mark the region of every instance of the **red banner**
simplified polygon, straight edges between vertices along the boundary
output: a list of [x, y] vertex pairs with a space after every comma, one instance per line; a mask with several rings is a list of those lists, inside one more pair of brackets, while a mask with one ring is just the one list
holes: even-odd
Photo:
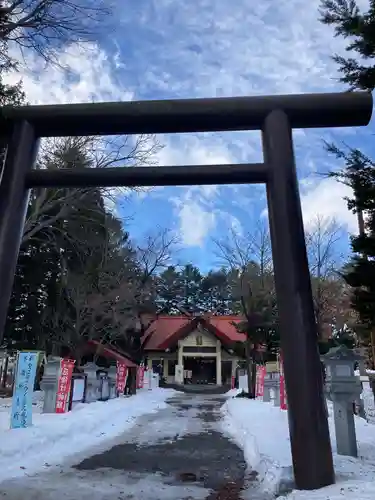
[[122, 394], [124, 393], [126, 381], [127, 371], [127, 366], [123, 363], [117, 361], [117, 369], [116, 384], [116, 388], [119, 393]]
[[55, 413], [65, 413], [67, 401], [70, 393], [72, 376], [75, 361], [68, 359], [62, 359], [60, 363], [60, 374], [58, 382], [58, 388], [56, 396], [56, 400]]
[[137, 371], [137, 389], [139, 389], [143, 388], [144, 384], [144, 377], [145, 367], [143, 366], [138, 366]]
[[287, 410], [287, 397], [285, 381], [283, 365], [283, 361], [281, 353], [280, 352], [279, 359], [279, 363], [280, 381], [279, 387], [280, 385], [280, 408], [283, 410]]
[[264, 393], [264, 384], [266, 372], [266, 367], [263, 365], [259, 365], [261, 366], [257, 366], [256, 385], [256, 397], [263, 397]]

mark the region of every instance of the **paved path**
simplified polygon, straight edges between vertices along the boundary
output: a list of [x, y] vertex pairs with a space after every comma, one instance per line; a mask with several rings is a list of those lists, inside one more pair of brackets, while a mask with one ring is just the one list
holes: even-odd
[[[153, 414], [139, 418], [136, 425], [111, 443], [107, 443], [106, 449], [96, 449], [91, 457], [82, 460], [77, 457], [74, 462], [53, 468], [46, 472], [23, 478], [0, 483], [0, 495], [10, 500], [28, 498], [28, 500], [50, 500], [54, 499], [83, 500], [126, 499], [149, 500], [196, 500], [200, 499], [235, 500], [241, 498], [258, 500], [264, 498], [257, 495], [255, 481], [247, 471], [242, 451], [231, 441], [220, 432], [219, 410], [225, 399], [216, 396], [180, 394], [170, 399], [168, 408]], [[242, 491], [245, 484], [251, 487], [246, 494]]]

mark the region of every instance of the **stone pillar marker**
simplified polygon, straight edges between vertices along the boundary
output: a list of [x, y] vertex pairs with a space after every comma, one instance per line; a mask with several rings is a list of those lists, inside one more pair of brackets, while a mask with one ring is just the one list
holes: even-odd
[[263, 402], [271, 402], [273, 398], [274, 406], [280, 406], [279, 382], [276, 372], [267, 372], [265, 378], [264, 383], [264, 387]]
[[117, 397], [116, 383], [117, 377], [117, 367], [115, 366], [110, 366], [108, 370], [107, 369], [109, 381], [109, 385], [110, 399]]
[[275, 381], [276, 388], [274, 391], [274, 398], [273, 402], [275, 407], [280, 407], [280, 383], [279, 378], [276, 378]]
[[86, 401], [88, 403], [93, 402], [98, 400], [100, 396], [99, 391], [100, 385], [101, 387], [101, 382], [97, 375], [97, 372], [100, 368], [96, 364], [91, 362], [92, 363], [88, 363], [82, 367], [84, 371], [87, 375]]
[[60, 366], [61, 358], [54, 356], [48, 356], [47, 361], [44, 368], [44, 373], [41, 381], [40, 386], [44, 394], [43, 413], [55, 413], [56, 402], [56, 398], [58, 386], [58, 382], [60, 371]]
[[266, 373], [264, 381], [264, 387], [263, 398], [263, 402], [271, 402], [271, 390], [273, 387], [271, 375], [270, 373]]
[[220, 340], [217, 340], [216, 347], [216, 385], [222, 385], [222, 363], [221, 348], [221, 344]]
[[183, 366], [183, 347], [179, 340], [178, 345], [178, 364], [179, 366]]
[[359, 378], [355, 376], [354, 369], [354, 364], [362, 358], [359, 355], [342, 344], [341, 346], [330, 349], [326, 354], [321, 357], [326, 367], [326, 391], [328, 399], [333, 402], [334, 419], [336, 436], [337, 453], [341, 455], [345, 455], [357, 457], [358, 453], [355, 429], [355, 423], [353, 411], [353, 404], [359, 397], [362, 390]]

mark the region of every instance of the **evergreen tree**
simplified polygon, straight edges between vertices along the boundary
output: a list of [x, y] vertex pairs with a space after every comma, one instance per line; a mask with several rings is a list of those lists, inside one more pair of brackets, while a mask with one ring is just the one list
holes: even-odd
[[[360, 326], [358, 330], [366, 340], [372, 336], [372, 344], [374, 350], [375, 309], [375, 166], [373, 161], [356, 148], [343, 151], [332, 144], [327, 144], [327, 149], [346, 165], [341, 172], [332, 174], [353, 189], [353, 197], [347, 201], [349, 209], [358, 214], [360, 232], [359, 236], [352, 238], [352, 248], [354, 256], [344, 276], [345, 280], [353, 289], [352, 305], [358, 314]], [[341, 74], [341, 81], [349, 85], [351, 90], [356, 89], [373, 90], [375, 86], [375, 0], [369, 0], [369, 9], [365, 12], [361, 12], [355, 0], [322, 0], [321, 5], [321, 21], [334, 27], [336, 36], [341, 36], [348, 40], [347, 51], [354, 56], [348, 57], [334, 55], [334, 60], [338, 63]], [[365, 220], [362, 213], [366, 215]]]
[[183, 292], [181, 284], [181, 276], [179, 270], [174, 266], [169, 266], [166, 270], [161, 273], [157, 280], [157, 302], [159, 310], [166, 314], [181, 314], [179, 308], [182, 295], [183, 297]]
[[[124, 333], [120, 323], [120, 307], [118, 299], [123, 278], [133, 280], [136, 275], [134, 255], [128, 243], [128, 237], [122, 228], [121, 222], [106, 210], [104, 199], [100, 189], [75, 190], [72, 196], [59, 190], [33, 190], [28, 208], [28, 212], [36, 212], [42, 198], [46, 208], [36, 222], [38, 230], [34, 235], [33, 227], [29, 227], [31, 236], [23, 240], [21, 248], [9, 311], [5, 338], [8, 346], [19, 348], [40, 348], [50, 351], [65, 345], [75, 349], [86, 338], [113, 337]], [[91, 166], [84, 148], [77, 149], [77, 142], [68, 142], [71, 147], [66, 148], [62, 156], [61, 151], [51, 152], [47, 168], [75, 168]], [[70, 199], [69, 211], [62, 217], [61, 211]], [[127, 296], [126, 302], [127, 312], [133, 303]], [[124, 318], [124, 304], [121, 303], [121, 318]]]
[[375, 79], [375, 67], [371, 63], [375, 57], [375, 0], [369, 0], [369, 9], [362, 13], [355, 0], [322, 0], [320, 9], [321, 19], [323, 23], [334, 27], [335, 36], [339, 36], [349, 40], [346, 50], [354, 56], [350, 57], [345, 57], [338, 55], [333, 56], [334, 61], [338, 64], [341, 75], [340, 81], [349, 85], [351, 90], [358, 89], [373, 90]]
[[202, 279], [201, 286], [201, 294], [202, 306], [205, 311], [220, 315], [226, 315], [231, 314], [230, 304], [231, 298], [231, 287], [227, 271], [223, 268], [219, 270], [212, 270]]
[[183, 269], [180, 275], [181, 289], [182, 294], [180, 298], [180, 304], [184, 309], [186, 311], [192, 313], [197, 313], [202, 312], [201, 296], [201, 292], [202, 276], [199, 269], [191, 264], [187, 264]]

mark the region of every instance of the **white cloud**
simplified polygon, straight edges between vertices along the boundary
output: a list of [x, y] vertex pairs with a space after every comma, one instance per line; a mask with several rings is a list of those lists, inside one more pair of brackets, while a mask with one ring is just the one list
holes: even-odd
[[[332, 178], [326, 178], [318, 182], [302, 183], [304, 191], [301, 197], [301, 201], [304, 226], [307, 231], [314, 224], [318, 215], [323, 219], [335, 219], [337, 223], [350, 233], [354, 233], [358, 231], [358, 224], [356, 215], [349, 211], [347, 207], [347, 201], [343, 198], [352, 196], [352, 191], [350, 187], [338, 182]], [[261, 217], [268, 217], [268, 209], [266, 208], [261, 212]]]
[[304, 194], [301, 199], [305, 228], [308, 229], [313, 222], [317, 215], [324, 217], [332, 218], [336, 219], [338, 223], [348, 230], [348, 232], [355, 233], [358, 229], [358, 225], [356, 215], [349, 211], [347, 207], [347, 203], [344, 198], [352, 196], [352, 191], [350, 187], [338, 182], [332, 178], [322, 180]]
[[[337, 69], [330, 59], [333, 52], [342, 50], [345, 43], [342, 39], [335, 39], [331, 28], [318, 22], [320, 0], [265, 0], [261, 2], [250, 2], [246, 0], [236, 0], [235, 7], [226, 0], [197, 0], [193, 2], [162, 0], [151, 0], [123, 13], [124, 30], [137, 26], [139, 33], [137, 48], [137, 59], [134, 64], [142, 75], [140, 91], [151, 88], [169, 95], [185, 97], [304, 92], [315, 90], [329, 90], [338, 84], [331, 78], [337, 76]], [[150, 44], [150, 38], [158, 42]], [[128, 71], [132, 71], [132, 62]]]
[[[112, 67], [112, 61], [117, 67], [116, 54], [114, 62], [104, 50], [100, 49], [97, 44], [93, 43], [82, 46], [77, 45], [67, 46], [59, 55], [59, 66], [53, 65], [46, 65], [45, 61], [29, 50], [23, 54], [24, 61], [20, 66], [22, 70], [18, 73], [8, 74], [4, 79], [6, 83], [15, 83], [22, 79], [23, 86], [27, 100], [31, 104], [50, 104], [83, 103], [99, 101], [132, 100], [133, 94], [121, 86], [115, 79]], [[117, 206], [123, 197], [123, 191], [115, 188], [111, 190], [111, 197], [106, 198], [106, 207], [117, 215]], [[21, 61], [20, 53], [15, 49], [11, 55]]]
[[[181, 190], [181, 197], [170, 199], [175, 207], [175, 213], [178, 218], [180, 236], [182, 241], [186, 246], [199, 247], [203, 246], [206, 238], [216, 225], [218, 212], [213, 209], [214, 202], [219, 190], [219, 186], [215, 185], [209, 185], [205, 186], [194, 186]], [[223, 147], [218, 147], [212, 139], [207, 133], [208, 142], [202, 143], [196, 135], [185, 136], [184, 141], [180, 143], [177, 139], [172, 141], [167, 137], [166, 147], [160, 153], [159, 158], [159, 162], [164, 165], [192, 165], [227, 164], [232, 161], [229, 151]]]
[[[138, 34], [137, 59], [129, 61], [127, 68], [129, 76], [134, 71], [141, 75], [137, 92], [141, 95], [150, 93], [150, 89], [166, 98], [222, 96], [334, 91], [344, 89], [338, 82], [338, 68], [331, 58], [335, 52], [343, 54], [347, 41], [334, 35], [333, 29], [318, 22], [321, 0], [265, 0], [261, 2], [237, 0], [235, 8], [225, 0], [199, 0], [192, 2], [161, 0], [151, 0], [124, 14], [125, 29], [136, 25]], [[244, 133], [240, 136], [200, 134], [194, 138], [188, 135], [164, 150], [161, 163], [180, 164], [215, 162], [259, 161], [261, 154], [259, 138], [255, 142], [250, 133]], [[355, 227], [355, 217], [348, 211], [344, 197], [347, 193], [347, 188], [330, 179], [316, 183], [315, 179], [310, 185], [301, 186], [305, 221], [309, 221], [318, 213], [336, 216], [351, 232]], [[300, 179], [323, 165], [329, 170], [328, 158], [323, 159], [322, 138], [327, 137], [327, 131], [294, 131]], [[181, 197], [179, 207], [193, 203], [195, 217], [200, 209], [208, 231], [213, 228], [212, 217], [217, 223], [218, 215], [215, 210], [222, 189], [213, 186], [209, 196], [202, 190], [186, 190], [186, 198]], [[347, 130], [346, 141], [350, 143], [350, 135], [355, 131]], [[368, 0], [361, 0], [361, 4], [368, 7]], [[178, 211], [182, 226], [187, 227]], [[330, 135], [329, 140], [335, 140], [337, 136]], [[229, 214], [231, 200], [227, 200]], [[210, 212], [211, 218], [204, 217]]]
[[205, 239], [210, 230], [212, 230], [215, 226], [215, 216], [213, 212], [205, 209], [200, 205], [198, 201], [189, 200], [188, 204], [184, 201], [177, 204], [177, 213], [180, 223], [180, 229], [179, 233], [183, 244], [190, 247], [201, 247], [204, 245]]
[[[44, 63], [32, 56], [27, 59], [28, 70], [22, 76], [30, 103], [88, 102], [94, 100], [126, 100], [135, 98], [147, 98], [203, 97], [331, 91], [344, 88], [337, 82], [338, 73], [336, 64], [330, 59], [333, 53], [344, 53], [345, 39], [333, 37], [333, 29], [318, 22], [320, 0], [264, 0], [260, 2], [236, 0], [235, 7], [226, 0], [197, 0], [193, 2], [178, 0], [150, 0], [146, 2], [132, 2], [121, 12], [118, 8], [118, 18], [122, 20], [122, 36], [113, 42], [116, 50], [112, 57], [93, 43], [86, 51], [76, 46], [67, 48], [61, 55], [61, 63], [70, 70], [64, 71], [51, 67], [44, 68]], [[158, 157], [160, 165], [220, 164], [261, 160], [259, 134], [243, 132], [238, 134], [185, 134], [161, 137], [161, 142], [167, 144]], [[304, 181], [303, 176], [315, 170], [315, 165], [322, 166], [322, 140], [327, 131], [295, 131], [297, 163], [300, 172], [303, 209], [306, 224], [318, 214], [334, 216], [352, 232], [356, 227], [356, 218], [347, 209], [344, 197], [349, 189], [331, 179]], [[231, 199], [224, 200], [227, 206], [227, 220], [217, 208], [222, 191], [219, 186], [199, 186], [181, 189], [179, 197], [171, 200], [180, 228], [182, 238], [187, 246], [202, 246], [210, 231], [231, 218], [231, 204], [249, 205], [249, 199], [242, 200], [242, 190]], [[161, 188], [152, 192], [151, 196], [166, 196]], [[253, 199], [258, 209], [263, 207], [263, 199]], [[349, 143], [354, 130], [348, 130], [345, 140]], [[361, 5], [368, 7], [368, 0], [360, 0]], [[11, 77], [13, 82], [19, 80], [19, 74]], [[139, 196], [144, 198], [148, 195], [146, 191]], [[243, 196], [249, 197], [248, 190]]]
[[[59, 63], [62, 68], [46, 64], [41, 58], [30, 52], [25, 53], [25, 65], [22, 65], [19, 73], [7, 75], [5, 79], [6, 83], [15, 83], [22, 79], [27, 98], [30, 104], [48, 104], [81, 103], [95, 101], [128, 100], [132, 99], [133, 94], [119, 84], [114, 78], [114, 74], [111, 69], [111, 60], [106, 53], [95, 44], [81, 46], [76, 45], [67, 47], [59, 54]], [[13, 56], [20, 58], [19, 53], [14, 51]]]

